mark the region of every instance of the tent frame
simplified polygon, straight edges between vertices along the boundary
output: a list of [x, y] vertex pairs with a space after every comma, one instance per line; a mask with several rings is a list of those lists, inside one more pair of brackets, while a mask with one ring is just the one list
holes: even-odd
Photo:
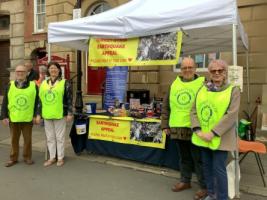
[[[236, 130], [236, 133], [237, 149], [234, 153], [235, 169], [235, 198], [240, 198], [239, 176], [239, 161], [238, 142], [238, 134]], [[238, 25], [234, 24], [232, 26], [232, 51], [233, 65], [236, 66], [237, 66], [237, 26]], [[250, 94], [249, 75], [249, 61], [248, 50], [246, 50], [246, 66], [247, 84], [247, 100], [248, 108], [249, 110], [250, 102]], [[48, 43], [48, 59], [50, 62], [51, 58], [51, 43]], [[77, 66], [80, 65], [81, 65], [81, 57], [80, 55], [77, 59]], [[80, 78], [78, 79], [81, 79], [81, 75], [80, 73]]]

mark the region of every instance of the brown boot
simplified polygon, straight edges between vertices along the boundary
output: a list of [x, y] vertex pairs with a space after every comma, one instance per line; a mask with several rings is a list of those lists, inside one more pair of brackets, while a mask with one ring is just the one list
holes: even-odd
[[191, 184], [189, 183], [185, 183], [181, 182], [176, 184], [172, 187], [172, 191], [174, 192], [178, 192], [191, 188]]
[[198, 190], [195, 194], [194, 199], [196, 200], [200, 200], [207, 196], [208, 194], [207, 195], [207, 190], [205, 189], [202, 189]]

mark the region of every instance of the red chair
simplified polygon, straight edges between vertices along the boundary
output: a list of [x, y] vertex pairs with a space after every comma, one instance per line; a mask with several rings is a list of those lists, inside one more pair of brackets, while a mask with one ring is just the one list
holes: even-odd
[[264, 178], [265, 170], [264, 170], [260, 156], [260, 154], [266, 154], [266, 148], [265, 144], [257, 141], [247, 141], [239, 139], [238, 144], [239, 142], [239, 153], [244, 154], [241, 158], [240, 156], [239, 164], [240, 162], [240, 165], [243, 160], [250, 152], [254, 154], [257, 162], [264, 186], [265, 187], [266, 187], [266, 183]]

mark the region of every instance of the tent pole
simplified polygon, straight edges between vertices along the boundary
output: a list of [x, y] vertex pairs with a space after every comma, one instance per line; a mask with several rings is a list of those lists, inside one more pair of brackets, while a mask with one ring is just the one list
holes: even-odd
[[249, 66], [249, 54], [247, 49], [246, 54], [246, 68], [247, 84], [247, 104], [248, 108], [247, 108], [249, 116], [251, 114], [250, 111], [250, 81]]
[[48, 64], [51, 60], [51, 43], [48, 43]]
[[237, 27], [234, 23], [233, 26], [233, 32], [232, 30], [233, 34], [232, 42], [233, 54], [233, 65], [236, 66], [237, 66], [237, 38], [236, 31]]
[[88, 82], [88, 51], [86, 51], [85, 54], [85, 60], [86, 58], [85, 63], [85, 72], [86, 86], [87, 88]]
[[[82, 114], [83, 106], [82, 92], [81, 87], [82, 72], [81, 67], [81, 52], [79, 49], [77, 52], [77, 89], [76, 93], [75, 108], [77, 114]], [[77, 0], [75, 7], [77, 8], [81, 8], [81, 0]]]
[[[238, 134], [236, 130], [236, 142], [237, 149], [234, 153], [235, 165], [235, 196], [236, 198], [240, 198], [239, 177], [239, 160], [238, 143]], [[237, 25], [235, 24], [233, 24], [232, 29], [232, 45], [233, 61], [233, 65], [236, 66], [237, 66]], [[237, 123], [236, 121], [237, 125], [238, 125], [238, 120]]]

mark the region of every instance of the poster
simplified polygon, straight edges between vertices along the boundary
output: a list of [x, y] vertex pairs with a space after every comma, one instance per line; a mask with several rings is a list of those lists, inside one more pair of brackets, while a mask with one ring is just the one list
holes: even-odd
[[243, 89], [243, 67], [239, 66], [229, 66], [228, 69], [228, 82], [234, 85], [234, 86], [238, 86], [241, 90], [242, 93]]
[[143, 146], [147, 146], [151, 147], [160, 148], [164, 149], [165, 147], [166, 136], [162, 131], [160, 122], [156, 121], [137, 120], [131, 122], [130, 136], [130, 140], [129, 143], [132, 144]]
[[112, 67], [114, 68], [109, 68], [107, 69], [106, 78], [105, 88], [104, 99], [104, 109], [108, 110], [107, 109], [111, 106], [114, 106], [115, 99], [119, 100], [119, 102], [124, 102], [125, 95], [126, 93], [127, 79], [128, 71], [128, 67]]
[[89, 135], [88, 133], [89, 140], [90, 139], [95, 139], [109, 141], [121, 143], [128, 143], [129, 139], [130, 125], [130, 121], [128, 120], [115, 120], [103, 117], [90, 117]]
[[101, 140], [114, 142], [128, 144], [165, 149], [166, 135], [162, 133], [160, 126], [160, 120], [154, 119], [134, 119], [130, 117], [115, 117], [99, 116], [95, 115], [90, 117], [90, 122], [88, 138], [91, 139]]
[[90, 39], [89, 46], [89, 50], [88, 61], [90, 66], [94, 67], [101, 66], [99, 67], [108, 66], [134, 66], [157, 65], [173, 65], [177, 63], [180, 56], [181, 47], [182, 39], [182, 32], [172, 32], [170, 33], [165, 33], [151, 36], [147, 36], [138, 38], [120, 39], [106, 39], [94, 38]]

